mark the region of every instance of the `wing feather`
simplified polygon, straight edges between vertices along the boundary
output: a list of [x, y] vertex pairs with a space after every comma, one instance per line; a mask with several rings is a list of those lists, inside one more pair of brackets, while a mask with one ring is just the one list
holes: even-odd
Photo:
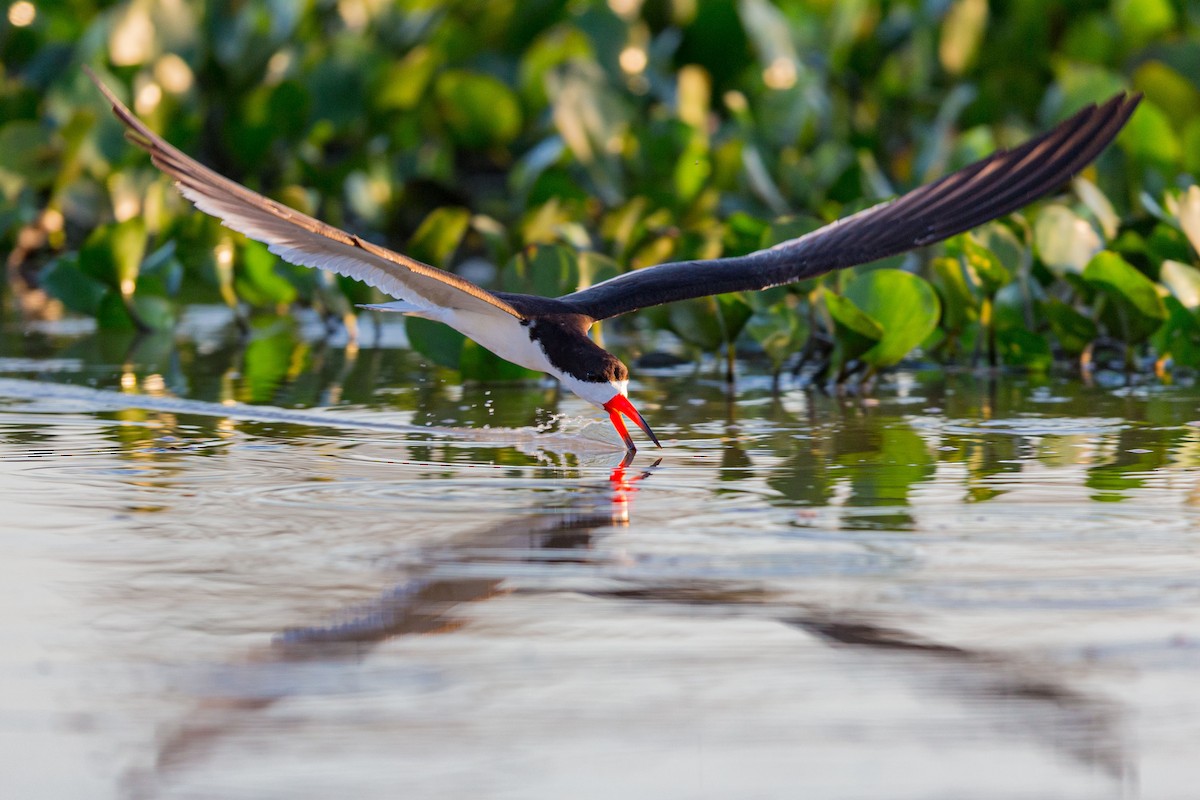
[[746, 256], [664, 264], [627, 273], [558, 299], [577, 312], [598, 320], [650, 306], [719, 293], [758, 290], [792, 282], [932, 244], [1012, 212], [1061, 186], [1096, 157], [1124, 126], [1140, 100], [1140, 95], [1117, 95], [1103, 105], [1087, 107], [1052, 130], [1011, 150], [1002, 150], [937, 181], [915, 189], [897, 199], [871, 207], [798, 238]]
[[150, 154], [152, 162], [175, 181], [180, 193], [202, 211], [220, 219], [224, 225], [268, 245], [268, 250], [289, 263], [327, 270], [362, 281], [435, 316], [440, 310], [459, 309], [492, 315], [505, 314], [522, 320], [523, 315], [507, 302], [476, 285], [457, 276], [372, 243], [281, 204], [216, 173], [178, 150], [148, 128], [89, 69], [85, 69], [127, 129], [127, 138]]

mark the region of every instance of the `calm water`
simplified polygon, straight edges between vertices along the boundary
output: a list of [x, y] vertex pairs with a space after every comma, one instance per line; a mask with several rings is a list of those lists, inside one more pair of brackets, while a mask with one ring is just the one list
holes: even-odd
[[769, 389], [769, 379], [746, 371], [732, 400], [708, 373], [641, 371], [635, 398], [666, 446], [623, 465], [609, 425], [581, 402], [540, 386], [462, 387], [399, 347], [391, 330], [357, 350], [280, 322], [242, 346], [204, 313], [191, 316], [174, 342], [80, 333], [64, 328], [6, 332], [0, 350], [0, 796], [118, 798], [1195, 798], [1200, 777], [1200, 392], [1194, 385], [1133, 385], [1102, 373], [1092, 387], [1068, 379], [895, 373], [867, 401]]

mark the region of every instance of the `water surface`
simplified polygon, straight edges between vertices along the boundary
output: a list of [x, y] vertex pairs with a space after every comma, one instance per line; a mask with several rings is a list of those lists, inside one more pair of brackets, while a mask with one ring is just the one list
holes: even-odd
[[625, 463], [606, 420], [548, 386], [464, 386], [399, 346], [394, 331], [355, 347], [279, 320], [246, 342], [198, 316], [175, 338], [142, 340], [54, 328], [7, 330], [0, 348], [0, 791], [5, 797], [838, 798], [1192, 798], [1200, 775], [1200, 432], [1197, 387], [1140, 383], [1102, 372], [1090, 386], [1068, 378], [896, 372], [868, 398], [840, 398], [788, 388], [777, 394], [751, 363], [732, 397], [713, 372], [640, 370], [634, 396], [666, 446]]

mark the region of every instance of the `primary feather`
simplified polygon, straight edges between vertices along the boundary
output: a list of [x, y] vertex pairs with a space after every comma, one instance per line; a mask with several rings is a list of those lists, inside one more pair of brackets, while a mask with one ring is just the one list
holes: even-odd
[[1093, 160], [1122, 128], [1141, 98], [1118, 95], [1101, 106], [1088, 106], [1052, 130], [1013, 149], [1003, 150], [934, 182], [772, 248], [741, 257], [664, 264], [629, 272], [558, 299], [573, 310], [595, 319], [604, 319], [649, 306], [720, 293], [759, 290], [808, 278], [840, 268], [866, 263], [940, 241], [1016, 210], [1059, 187]]
[[487, 316], [506, 315], [520, 319], [524, 316], [501, 298], [464, 279], [391, 250], [379, 246], [278, 203], [212, 171], [166, 142], [142, 123], [90, 70], [87, 71], [127, 129], [127, 138], [149, 153], [154, 164], [176, 181], [177, 189], [200, 210], [221, 219], [224, 225], [268, 245], [268, 250], [291, 263], [330, 271], [363, 281], [435, 318], [444, 309], [466, 311]]

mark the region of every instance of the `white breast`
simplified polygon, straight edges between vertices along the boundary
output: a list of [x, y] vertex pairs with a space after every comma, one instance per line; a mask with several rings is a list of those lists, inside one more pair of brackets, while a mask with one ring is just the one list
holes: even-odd
[[540, 345], [530, 339], [529, 328], [509, 314], [482, 314], [454, 309], [440, 320], [462, 333], [501, 358], [524, 367], [560, 377], [560, 373], [550, 363]]

